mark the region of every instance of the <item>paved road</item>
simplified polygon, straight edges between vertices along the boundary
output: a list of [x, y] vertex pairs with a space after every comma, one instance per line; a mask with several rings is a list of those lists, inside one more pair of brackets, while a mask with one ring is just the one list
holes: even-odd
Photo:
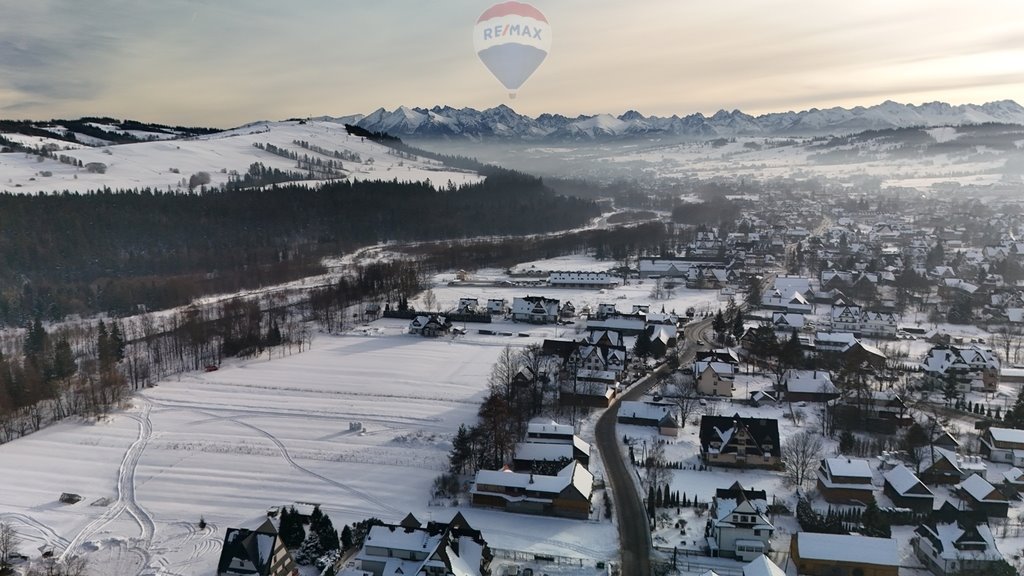
[[[595, 442], [604, 463], [607, 486], [615, 496], [615, 509], [618, 521], [621, 555], [621, 574], [625, 576], [649, 576], [651, 572], [650, 560], [652, 547], [651, 538], [646, 512], [638, 489], [634, 483], [634, 475], [623, 459], [616, 430], [617, 402], [604, 412], [599, 419], [595, 429]], [[711, 323], [711, 319], [704, 319], [686, 326], [683, 332], [685, 340], [681, 364], [690, 362], [700, 341], [701, 333], [707, 330]], [[620, 400], [638, 400], [655, 386], [660, 375], [668, 372], [668, 367], [663, 365], [648, 377], [635, 384], [621, 396]]]

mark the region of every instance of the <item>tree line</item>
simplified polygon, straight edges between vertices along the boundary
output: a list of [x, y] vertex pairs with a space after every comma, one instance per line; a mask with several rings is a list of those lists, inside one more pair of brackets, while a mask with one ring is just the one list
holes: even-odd
[[577, 227], [599, 213], [595, 204], [553, 194], [537, 178], [496, 168], [484, 182], [439, 191], [429, 184], [393, 181], [359, 182], [333, 182], [315, 189], [293, 186], [240, 190], [217, 190], [196, 194], [140, 190], [63, 193], [36, 196], [0, 194], [0, 256], [4, 264], [0, 273], [0, 323], [19, 326], [37, 315], [56, 321], [69, 314], [109, 313], [118, 315], [182, 305], [205, 293], [236, 291], [322, 273], [321, 258], [382, 241], [414, 241], [498, 234], [519, 235]]

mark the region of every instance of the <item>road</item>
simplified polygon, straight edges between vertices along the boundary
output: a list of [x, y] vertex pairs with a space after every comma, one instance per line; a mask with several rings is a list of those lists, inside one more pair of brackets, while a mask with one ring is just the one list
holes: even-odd
[[[595, 442], [604, 464], [606, 482], [613, 495], [618, 522], [621, 554], [621, 574], [628, 576], [649, 576], [651, 572], [651, 557], [652, 545], [647, 516], [639, 490], [634, 483], [634, 474], [626, 465], [619, 446], [619, 438], [616, 432], [617, 402], [601, 415], [595, 427]], [[691, 362], [700, 341], [700, 335], [710, 327], [711, 319], [707, 318], [687, 325], [683, 331], [685, 341], [680, 361], [681, 365]], [[668, 365], [662, 365], [650, 375], [632, 386], [621, 396], [619, 400], [638, 400], [655, 386], [660, 375], [668, 372]]]

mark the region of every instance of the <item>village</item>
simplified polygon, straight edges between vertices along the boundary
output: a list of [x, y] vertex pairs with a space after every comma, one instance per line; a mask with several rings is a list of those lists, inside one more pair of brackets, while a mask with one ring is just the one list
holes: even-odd
[[[587, 258], [535, 263], [504, 271], [461, 272], [440, 278], [427, 300], [451, 305], [436, 312], [382, 309], [384, 317], [410, 319], [405, 333], [427, 339], [488, 337], [531, 338], [538, 326], [548, 326], [547, 336], [507, 372], [510, 395], [550, 398], [553, 403], [527, 424], [497, 468], [458, 467], [460, 487], [449, 496], [463, 506], [511, 513], [510, 524], [523, 515], [595, 521], [614, 519], [621, 495], [609, 489], [605, 460], [623, 457], [634, 473], [626, 489], [638, 492], [648, 515], [653, 566], [662, 574], [1014, 574], [1019, 568], [1024, 539], [1019, 492], [1024, 486], [1024, 407], [1017, 400], [1024, 370], [1017, 367], [1024, 330], [1019, 270], [1024, 245], [1012, 239], [1019, 231], [1003, 221], [1000, 241], [979, 246], [965, 229], [915, 225], [911, 216], [880, 223], [876, 214], [839, 210], [814, 227], [812, 221], [769, 227], [749, 215], [736, 224], [746, 232], [699, 230], [677, 256], [639, 257], [633, 266], [607, 268]], [[493, 559], [494, 573], [562, 573], [548, 555], [523, 553]], [[403, 558], [400, 552], [363, 549], [344, 563], [343, 575], [402, 574], [374, 557]], [[604, 410], [617, 411], [618, 454], [598, 454], [593, 443], [595, 418]], [[587, 561], [589, 572], [620, 569], [611, 557]], [[694, 346], [685, 347], [684, 327], [700, 323]], [[808, 260], [828, 266], [814, 276], [798, 272]], [[470, 529], [461, 511], [449, 527], [432, 530]], [[422, 528], [394, 525], [385, 530], [410, 534]], [[638, 399], [626, 399], [629, 391], [644, 392]], [[702, 301], [689, 297], [700, 293], [714, 295]], [[432, 565], [422, 557], [411, 568]]]

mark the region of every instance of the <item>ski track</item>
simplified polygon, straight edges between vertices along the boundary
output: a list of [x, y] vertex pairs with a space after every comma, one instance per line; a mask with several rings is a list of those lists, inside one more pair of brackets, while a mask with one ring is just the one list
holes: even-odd
[[379, 499], [343, 483], [337, 481], [301, 466], [291, 456], [283, 442], [272, 434], [252, 424], [235, 419], [228, 419], [237, 424], [249, 428], [265, 437], [277, 446], [285, 460], [295, 469], [319, 479], [324, 482], [341, 489], [351, 495], [357, 497], [378, 507], [382, 510], [396, 516], [401, 515], [401, 511]]
[[63, 560], [77, 553], [85, 542], [127, 511], [137, 523], [141, 533], [140, 537], [128, 552], [138, 555], [143, 561], [137, 574], [144, 572], [152, 560], [147, 550], [152, 542], [155, 531], [155, 525], [152, 516], [138, 504], [135, 491], [135, 476], [138, 465], [152, 435], [152, 423], [149, 416], [153, 405], [144, 399], [145, 404], [141, 416], [126, 415], [139, 422], [139, 436], [127, 450], [119, 467], [117, 485], [118, 497], [116, 503], [98, 518], [86, 525], [67, 545], [59, 558]]
[[12, 521], [20, 523], [42, 535], [42, 540], [54, 548], [65, 548], [69, 545], [69, 541], [65, 538], [61, 537], [58, 533], [48, 526], [27, 515], [18, 513], [0, 513], [0, 520]]

